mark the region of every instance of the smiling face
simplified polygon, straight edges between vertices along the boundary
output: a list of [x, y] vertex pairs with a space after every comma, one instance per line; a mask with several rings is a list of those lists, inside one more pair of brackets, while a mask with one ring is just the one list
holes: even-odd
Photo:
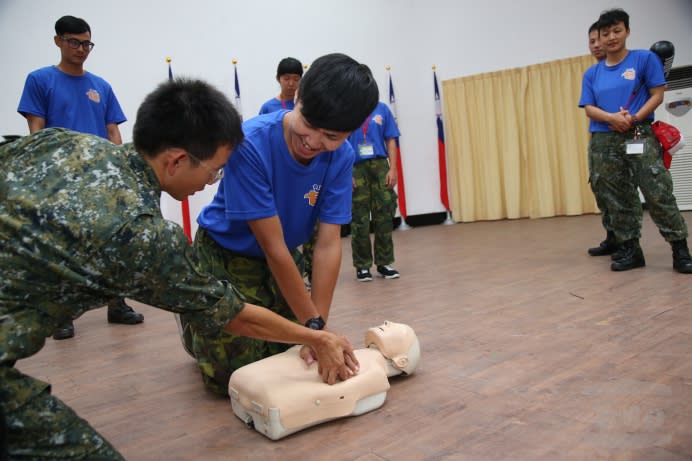
[[299, 163], [307, 164], [314, 158], [321, 153], [327, 151], [333, 151], [340, 147], [350, 134], [350, 132], [342, 132], [314, 127], [308, 123], [302, 115], [300, 111], [302, 105], [299, 101], [294, 110], [288, 113], [284, 118], [284, 137], [290, 152]]

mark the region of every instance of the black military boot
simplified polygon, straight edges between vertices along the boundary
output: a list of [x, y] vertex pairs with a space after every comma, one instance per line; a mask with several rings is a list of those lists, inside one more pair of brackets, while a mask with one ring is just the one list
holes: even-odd
[[113, 301], [108, 304], [108, 316], [107, 314], [108, 323], [131, 324], [143, 323], [143, 315], [134, 311], [130, 306], [126, 304], [124, 299], [120, 298], [120, 299]]
[[673, 266], [676, 271], [680, 273], [692, 273], [692, 258], [690, 255], [686, 239], [670, 242], [673, 254]]
[[617, 244], [615, 236], [612, 231], [607, 231], [606, 239], [601, 242], [597, 247], [592, 247], [587, 250], [589, 255], [594, 256], [599, 256], [608, 255], [614, 253], [617, 249]]
[[53, 339], [58, 340], [68, 339], [74, 337], [75, 331], [73, 321], [69, 321], [59, 325], [55, 329], [53, 333]]
[[640, 267], [645, 267], [645, 261], [641, 247], [640, 247], [638, 239], [630, 239], [622, 243], [623, 253], [623, 257], [615, 261], [611, 265], [611, 271], [625, 271]]
[[612, 261], [616, 261], [623, 258], [625, 255], [625, 248], [622, 243], [618, 244], [616, 242], [616, 249], [611, 255], [611, 259]]

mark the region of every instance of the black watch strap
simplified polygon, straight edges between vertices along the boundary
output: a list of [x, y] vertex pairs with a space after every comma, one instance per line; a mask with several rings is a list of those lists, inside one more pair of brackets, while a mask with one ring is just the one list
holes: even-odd
[[316, 330], [321, 330], [325, 327], [325, 323], [324, 319], [320, 316], [309, 319], [304, 323], [305, 327]]

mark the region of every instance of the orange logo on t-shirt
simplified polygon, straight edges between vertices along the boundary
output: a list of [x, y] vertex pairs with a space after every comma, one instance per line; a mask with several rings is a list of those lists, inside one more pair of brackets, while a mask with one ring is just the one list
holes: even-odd
[[308, 201], [309, 205], [314, 207], [317, 201], [318, 195], [319, 197], [319, 192], [314, 190], [309, 192], [304, 195], [304, 198], [308, 199]]
[[318, 197], [320, 192], [319, 193], [320, 186], [316, 184], [311, 187], [313, 188], [308, 193], [304, 194], [303, 198], [308, 200], [308, 204], [313, 207], [316, 205]]
[[627, 80], [635, 80], [636, 76], [636, 72], [634, 68], [628, 68], [623, 72], [622, 77]]
[[92, 101], [96, 103], [100, 103], [100, 96], [98, 92], [99, 91], [93, 90], [95, 89], [90, 89], [86, 94], [88, 98]]
[[377, 124], [381, 126], [383, 124], [383, 120], [382, 115], [378, 114], [373, 117], [373, 121]]

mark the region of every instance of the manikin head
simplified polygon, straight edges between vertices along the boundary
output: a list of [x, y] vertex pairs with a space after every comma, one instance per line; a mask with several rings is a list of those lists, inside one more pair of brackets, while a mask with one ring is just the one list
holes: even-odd
[[366, 333], [365, 338], [365, 345], [369, 348], [376, 348], [386, 359], [388, 366], [387, 376], [393, 376], [403, 373], [407, 375], [412, 374], [417, 367], [420, 357], [420, 347], [418, 339], [415, 333], [411, 327], [405, 324], [391, 322], [386, 320], [383, 324], [369, 329]]

